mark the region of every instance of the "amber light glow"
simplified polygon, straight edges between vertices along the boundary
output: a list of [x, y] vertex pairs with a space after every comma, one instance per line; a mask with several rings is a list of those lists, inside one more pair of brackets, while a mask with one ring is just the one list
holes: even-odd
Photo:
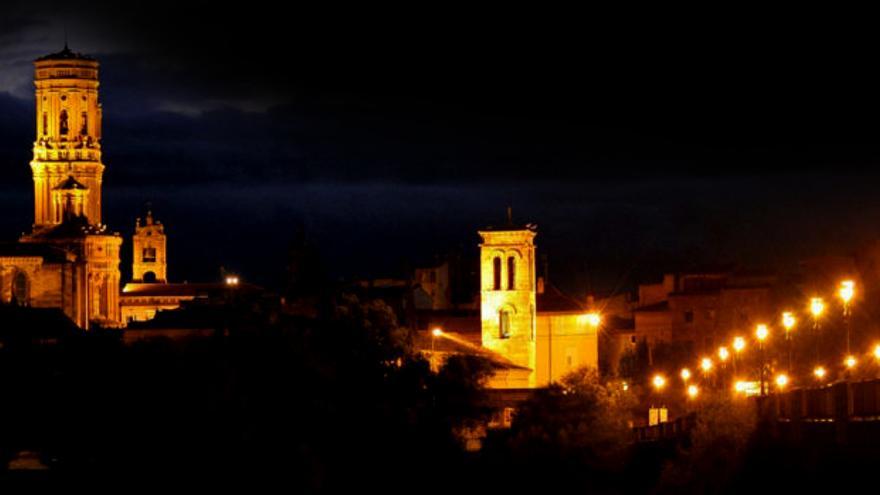
[[782, 323], [787, 332], [788, 331], [792, 330], [796, 324], [796, 319], [792, 312], [784, 312], [782, 315]]
[[442, 335], [443, 334], [443, 330], [441, 328], [437, 327], [436, 326], [433, 330], [432, 328], [432, 334], [434, 337], [438, 337]]
[[880, 359], [880, 344], [879, 344], [874, 347], [873, 353], [876, 359]]
[[845, 280], [841, 282], [840, 287], [838, 292], [839, 296], [843, 301], [846, 305], [850, 302], [854, 295], [854, 281], [850, 280]]
[[733, 345], [734, 349], [736, 352], [740, 352], [744, 349], [746, 345], [745, 340], [743, 337], [734, 337]]
[[693, 399], [697, 397], [699, 393], [699, 388], [695, 385], [689, 385], [687, 389], [687, 394], [689, 398]]
[[816, 378], [821, 379], [825, 377], [827, 372], [826, 371], [824, 367], [820, 366], [819, 366], [814, 369], [813, 373]]
[[596, 312], [591, 312], [586, 315], [586, 321], [590, 326], [594, 327], [598, 327], [602, 321], [602, 317], [600, 313]]
[[764, 341], [768, 337], [769, 333], [767, 325], [763, 324], [758, 324], [756, 328], [756, 334], [755, 332], [756, 338], [760, 341]]
[[727, 348], [725, 347], [720, 347], [718, 350], [718, 356], [720, 360], [720, 361], [725, 362], [729, 357], [729, 352]]
[[825, 306], [823, 299], [819, 297], [813, 297], [810, 301], [810, 311], [814, 318], [818, 318], [824, 312]]
[[687, 382], [691, 377], [691, 373], [689, 369], [687, 368], [683, 368], [680, 373], [680, 377], [681, 377], [683, 381]]
[[653, 386], [658, 390], [662, 390], [665, 386], [666, 384], [666, 380], [662, 375], [656, 374], [658, 375], [655, 375], [652, 381]]
[[711, 359], [707, 357], [703, 357], [700, 365], [703, 372], [710, 372], [713, 366], [713, 363]]
[[857, 358], [856, 360], [855, 356], [850, 355], [845, 359], [844, 364], [845, 364], [847, 368], [851, 368], [855, 367], [857, 363]]
[[789, 383], [789, 379], [787, 375], [785, 374], [779, 374], [776, 378], [776, 383], [777, 387], [781, 389], [786, 387]]

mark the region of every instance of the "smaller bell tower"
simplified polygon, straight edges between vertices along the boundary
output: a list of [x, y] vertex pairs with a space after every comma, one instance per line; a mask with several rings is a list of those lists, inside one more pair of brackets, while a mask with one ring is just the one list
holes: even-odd
[[132, 274], [133, 282], [144, 283], [167, 283], [166, 237], [162, 223], [154, 220], [149, 209], [142, 223], [140, 217], [136, 221], [135, 233], [133, 237], [133, 265]]
[[498, 228], [491, 228], [478, 231], [482, 241], [480, 245], [481, 273], [481, 308], [482, 346], [498, 353], [524, 369], [530, 370], [527, 385], [530, 389], [536, 385], [536, 325], [535, 230], [534, 226], [515, 226], [509, 220], [508, 225]]

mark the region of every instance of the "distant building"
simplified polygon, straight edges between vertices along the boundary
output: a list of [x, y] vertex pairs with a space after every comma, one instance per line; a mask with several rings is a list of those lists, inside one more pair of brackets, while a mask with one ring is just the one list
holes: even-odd
[[[472, 353], [484, 356], [495, 366], [495, 372], [488, 384], [489, 388], [510, 390], [543, 387], [558, 381], [569, 372], [584, 366], [598, 367], [598, 328], [590, 324], [585, 306], [536, 276], [534, 239], [536, 232], [532, 226], [507, 226], [480, 230], [480, 308], [471, 310], [467, 308], [420, 312], [419, 321], [421, 329], [416, 345], [430, 356], [435, 367], [440, 365], [443, 357], [451, 353]], [[435, 328], [443, 330], [439, 337], [430, 332]]]
[[661, 343], [683, 343], [691, 345], [697, 350], [711, 350], [728, 341], [734, 333], [749, 333], [757, 323], [773, 321], [777, 316], [773, 312], [777, 296], [776, 291], [776, 276], [760, 274], [748, 274], [729, 268], [668, 274], [658, 283], [639, 285], [639, 298], [633, 310], [635, 339], [651, 346]]

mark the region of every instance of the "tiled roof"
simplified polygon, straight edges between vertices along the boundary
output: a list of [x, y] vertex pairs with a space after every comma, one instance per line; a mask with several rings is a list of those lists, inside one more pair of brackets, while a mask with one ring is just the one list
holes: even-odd
[[0, 243], [0, 256], [7, 257], [42, 257], [45, 261], [59, 263], [68, 260], [72, 255], [69, 251], [53, 245], [45, 244], [21, 242], [10, 242], [8, 243]]
[[538, 313], [565, 313], [586, 312], [585, 306], [573, 298], [565, 294], [555, 286], [549, 283], [545, 283], [544, 292], [536, 294], [537, 308]]

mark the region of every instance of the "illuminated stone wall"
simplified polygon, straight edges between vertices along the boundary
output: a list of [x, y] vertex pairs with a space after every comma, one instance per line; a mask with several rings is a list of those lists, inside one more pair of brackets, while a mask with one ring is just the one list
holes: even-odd
[[598, 368], [598, 336], [596, 327], [588, 324], [586, 314], [564, 313], [557, 314], [551, 313], [539, 313], [537, 319], [537, 336], [536, 385], [540, 387], [546, 386], [552, 382], [558, 382], [567, 374], [577, 369], [585, 366]]
[[52, 191], [69, 177], [86, 186], [89, 192], [86, 197], [85, 214], [91, 224], [99, 224], [101, 220], [101, 188], [104, 166], [101, 161], [101, 123], [102, 115], [98, 95], [98, 63], [90, 59], [77, 57], [65, 49], [68, 56], [40, 59], [35, 62], [36, 114], [36, 134], [31, 165], [34, 184], [34, 224], [36, 228], [46, 227], [60, 223], [61, 216]]
[[[536, 383], [536, 296], [534, 231], [525, 228], [517, 229], [512, 226], [510, 230], [481, 231], [481, 305], [482, 346], [499, 354], [518, 366], [528, 370], [526, 379], [503, 380], [505, 384], [500, 383], [498, 377], [489, 385], [503, 388], [534, 387]], [[503, 336], [501, 325], [503, 312], [508, 315], [509, 332]], [[511, 280], [509, 266], [511, 258], [514, 267], [513, 286], [508, 285]], [[496, 258], [500, 260], [497, 280], [501, 283], [496, 284]]]

